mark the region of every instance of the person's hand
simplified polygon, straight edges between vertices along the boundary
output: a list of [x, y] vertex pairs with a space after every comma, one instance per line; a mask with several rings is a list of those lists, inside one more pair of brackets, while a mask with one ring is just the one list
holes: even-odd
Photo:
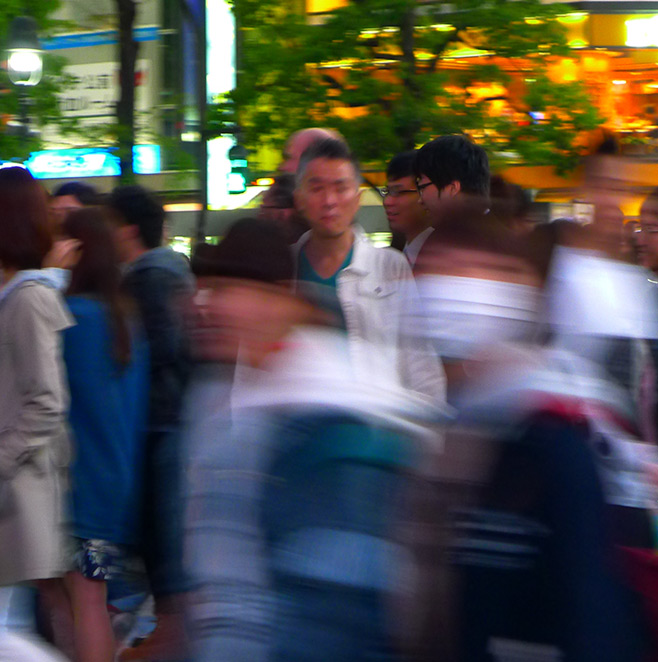
[[76, 266], [80, 258], [81, 241], [74, 239], [60, 240], [55, 242], [52, 249], [46, 256], [42, 264], [43, 268], [52, 268], [71, 269]]

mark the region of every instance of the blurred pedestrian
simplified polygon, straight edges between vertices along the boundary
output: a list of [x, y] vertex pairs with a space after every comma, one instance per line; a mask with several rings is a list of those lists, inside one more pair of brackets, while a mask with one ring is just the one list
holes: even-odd
[[182, 568], [182, 521], [180, 483], [181, 460], [178, 435], [182, 402], [190, 368], [183, 311], [186, 299], [193, 294], [193, 280], [187, 259], [162, 244], [165, 211], [153, 194], [138, 186], [116, 188], [107, 200], [120, 258], [125, 264], [123, 287], [136, 302], [148, 340], [150, 360], [150, 392], [144, 495], [145, 506], [143, 551], [158, 620], [155, 632], [141, 644], [122, 653], [121, 659], [178, 659], [182, 654], [185, 636], [182, 617], [183, 597], [187, 584]]
[[75, 456], [72, 465], [71, 562], [73, 569], [65, 578], [73, 609], [75, 646], [78, 659], [85, 662], [113, 662], [116, 648], [107, 606], [107, 581], [124, 578], [140, 568], [137, 558], [141, 534], [140, 505], [142, 501], [146, 423], [148, 408], [148, 350], [145, 339], [139, 335], [137, 322], [121, 288], [120, 264], [106, 210], [100, 207], [90, 207], [69, 213], [62, 227], [64, 234], [80, 242], [79, 260], [73, 268], [67, 303], [77, 324], [64, 333], [64, 356], [71, 395], [69, 419], [74, 439]]
[[392, 539], [397, 502], [407, 469], [414, 458], [414, 442], [408, 438], [416, 428], [404, 420], [426, 416], [426, 400], [414, 397], [395, 381], [365, 381], [355, 378], [345, 330], [334, 326], [329, 315], [291, 292], [289, 283], [295, 268], [284, 238], [276, 227], [259, 220], [245, 218], [234, 225], [216, 250], [205, 250], [192, 261], [205, 290], [197, 299], [201, 336], [207, 349], [214, 343], [216, 366], [205, 366], [190, 394], [191, 449], [188, 559], [200, 585], [190, 613], [195, 623], [195, 661], [252, 660], [395, 659], [389, 601], [398, 589], [405, 553]]
[[[425, 395], [436, 403], [444, 400], [444, 378], [442, 369], [436, 358], [430, 355], [426, 346], [408, 340], [402, 329], [403, 312], [416, 294], [409, 263], [396, 250], [375, 248], [355, 221], [360, 201], [360, 173], [358, 164], [345, 144], [332, 138], [310, 146], [303, 154], [297, 171], [296, 204], [312, 228], [294, 246], [297, 287], [331, 315], [339, 328], [346, 329], [357, 379], [375, 383], [379, 380], [394, 381]], [[373, 354], [364, 350], [374, 345], [378, 348]]]
[[599, 365], [631, 395], [636, 406], [638, 421], [649, 406], [643, 393], [654, 388], [647, 385], [654, 370], [646, 342], [658, 338], [658, 292], [647, 271], [622, 259], [623, 216], [619, 209], [628, 193], [629, 176], [625, 161], [616, 156], [598, 156], [587, 159], [583, 197], [593, 205], [592, 222], [588, 224], [564, 226], [556, 238], [558, 243], [553, 251], [546, 287], [546, 321], [555, 344]]
[[416, 184], [414, 173], [415, 150], [396, 154], [387, 166], [387, 184], [384, 190], [384, 208], [386, 212], [390, 228], [393, 233], [401, 233], [404, 237], [404, 244], [402, 250], [413, 270], [418, 255], [425, 241], [433, 229], [430, 224], [430, 218], [425, 208], [421, 203]]
[[452, 593], [460, 651], [457, 659], [466, 662], [488, 660], [491, 655], [512, 655], [514, 650], [528, 659], [547, 653], [568, 660], [640, 660], [643, 649], [641, 620], [636, 601], [624, 585], [622, 569], [614, 557], [615, 543], [629, 544], [629, 530], [636, 541], [646, 539], [648, 519], [643, 466], [650, 455], [632, 434], [627, 401], [622, 391], [575, 355], [537, 344], [541, 295], [539, 274], [528, 260], [524, 244], [506, 227], [482, 213], [483, 204], [462, 199], [445, 205], [441, 223], [426, 243], [418, 284], [423, 317], [411, 326], [450, 350], [451, 403], [457, 408], [457, 427], [447, 435], [446, 452], [436, 470], [448, 495], [455, 495], [459, 482], [463, 487], [461, 498], [452, 498], [453, 514], [451, 558], [457, 579]]
[[0, 397], [2, 404], [0, 419], [0, 583], [5, 585], [32, 582], [38, 586], [49, 623], [53, 625], [56, 643], [64, 647], [70, 622], [68, 601], [60, 579], [66, 569], [64, 497], [70, 453], [66, 419], [69, 397], [62, 357], [60, 333], [74, 323], [65, 306], [59, 290], [63, 282], [48, 269], [41, 270], [44, 259], [52, 247], [46, 193], [25, 168], [0, 168], [0, 266], [2, 270], [2, 287], [0, 291]]

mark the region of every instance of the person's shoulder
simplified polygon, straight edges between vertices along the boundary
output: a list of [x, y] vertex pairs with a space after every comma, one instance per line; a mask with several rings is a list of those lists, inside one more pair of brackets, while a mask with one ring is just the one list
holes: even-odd
[[7, 302], [7, 307], [13, 307], [14, 309], [27, 308], [32, 308], [45, 310], [62, 306], [62, 299], [59, 291], [52, 287], [37, 280], [31, 280], [20, 284], [10, 295]]
[[406, 277], [411, 275], [411, 269], [405, 256], [399, 251], [390, 247], [378, 247], [368, 241], [364, 243], [364, 248], [368, 254], [368, 258], [381, 269], [388, 273]]
[[71, 313], [79, 324], [82, 322], [97, 323], [104, 322], [107, 316], [107, 306], [99, 300], [89, 297], [74, 295], [66, 296], [66, 304]]
[[4, 307], [6, 316], [17, 321], [29, 317], [33, 317], [49, 321], [55, 329], [60, 330], [72, 325], [73, 322], [59, 290], [36, 280], [32, 280], [21, 284], [11, 294]]

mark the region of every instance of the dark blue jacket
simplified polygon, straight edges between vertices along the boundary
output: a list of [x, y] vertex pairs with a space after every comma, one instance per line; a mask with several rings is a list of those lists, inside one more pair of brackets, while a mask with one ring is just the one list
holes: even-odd
[[183, 256], [166, 247], [149, 250], [128, 266], [124, 279], [124, 287], [137, 303], [149, 343], [151, 370], [149, 421], [150, 430], [166, 430], [178, 425], [184, 390], [190, 373], [190, 364], [184, 328], [182, 305], [184, 299], [192, 293], [194, 285], [188, 262]]

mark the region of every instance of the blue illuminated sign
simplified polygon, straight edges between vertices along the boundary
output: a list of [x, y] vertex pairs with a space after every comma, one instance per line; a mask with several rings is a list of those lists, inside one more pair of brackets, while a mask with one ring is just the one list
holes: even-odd
[[[46, 150], [32, 153], [25, 165], [36, 179], [98, 177], [103, 176], [120, 176], [120, 161], [115, 149], [98, 149], [86, 148], [80, 149]], [[161, 171], [160, 156], [160, 145], [136, 145], [133, 150], [134, 170], [136, 174], [156, 174]]]

